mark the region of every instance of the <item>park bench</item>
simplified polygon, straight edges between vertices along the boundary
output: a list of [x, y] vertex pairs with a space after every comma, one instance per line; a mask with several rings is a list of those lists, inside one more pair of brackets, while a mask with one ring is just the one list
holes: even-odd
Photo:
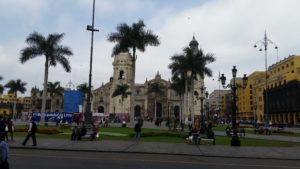
[[215, 139], [204, 138], [200, 138], [200, 144], [207, 144], [207, 143], [215, 145]]
[[[81, 136], [81, 140], [88, 140], [92, 141], [93, 140], [92, 135], [93, 137], [93, 131], [88, 131], [85, 135]], [[99, 132], [97, 132], [95, 138], [93, 139], [97, 139], [99, 136]]]
[[215, 139], [205, 138], [201, 136], [197, 136], [195, 139], [193, 136], [188, 136], [190, 137], [186, 138], [188, 144], [193, 144], [197, 145], [198, 143], [198, 145], [205, 144], [211, 144], [215, 145]]

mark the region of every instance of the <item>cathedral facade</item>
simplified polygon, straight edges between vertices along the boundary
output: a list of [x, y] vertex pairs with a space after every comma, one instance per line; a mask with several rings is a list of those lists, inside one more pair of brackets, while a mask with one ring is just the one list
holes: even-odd
[[[136, 83], [132, 92], [129, 88], [130, 93], [132, 94], [123, 99], [119, 96], [113, 98], [111, 94], [115, 91], [117, 84], [126, 84], [129, 86], [132, 79], [132, 61], [130, 53], [121, 53], [114, 57], [113, 66], [113, 75], [107, 83], [103, 84], [97, 89], [93, 90], [92, 107], [92, 112], [102, 113], [113, 116], [122, 121], [124, 120], [129, 121], [131, 115], [137, 118], [142, 118], [146, 120], [157, 119], [173, 119], [182, 120], [186, 122], [194, 119], [190, 117], [200, 116], [201, 106], [200, 101], [194, 94], [195, 92], [200, 93], [203, 86], [204, 86], [203, 79], [193, 81], [194, 91], [191, 91], [184, 95], [180, 96], [172, 89], [170, 87], [171, 82], [168, 80], [162, 79], [158, 71], [151, 80], [145, 79], [145, 82], [140, 84]], [[153, 93], [149, 93], [149, 86], [154, 83], [159, 83], [161, 87], [162, 93], [159, 95]], [[189, 46], [194, 45], [198, 48], [198, 44], [194, 37]], [[133, 110], [130, 103], [131, 97], [134, 97]], [[186, 104], [190, 108], [183, 109]], [[185, 98], [187, 99], [187, 104], [184, 103]], [[134, 112], [130, 111], [134, 110]]]

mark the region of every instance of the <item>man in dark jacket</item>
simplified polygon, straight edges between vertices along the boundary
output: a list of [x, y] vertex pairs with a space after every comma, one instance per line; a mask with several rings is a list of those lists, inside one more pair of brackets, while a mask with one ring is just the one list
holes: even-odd
[[32, 117], [30, 122], [29, 125], [28, 132], [26, 137], [22, 144], [24, 147], [31, 136], [33, 143], [32, 147], [33, 146], [37, 146], [36, 140], [36, 136], [35, 135], [37, 131], [37, 126], [35, 122], [33, 117]]
[[143, 121], [142, 120], [138, 120], [138, 121], [135, 125], [134, 132], [135, 130], [135, 140], [138, 141], [139, 141], [141, 133], [141, 128], [143, 124]]

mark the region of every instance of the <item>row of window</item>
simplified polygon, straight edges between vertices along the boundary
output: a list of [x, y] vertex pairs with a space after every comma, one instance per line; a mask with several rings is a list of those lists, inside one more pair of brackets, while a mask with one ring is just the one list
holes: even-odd
[[[286, 69], [289, 68], [289, 63], [285, 64], [287, 65], [281, 65], [283, 66], [279, 67], [278, 68], [271, 71], [270, 72], [271, 75], [274, 74], [278, 73], [276, 72], [280, 72], [280, 71], [285, 69], [286, 67]], [[292, 60], [290, 63], [290, 66], [294, 66], [294, 62]], [[292, 73], [294, 73], [294, 70], [292, 70]]]

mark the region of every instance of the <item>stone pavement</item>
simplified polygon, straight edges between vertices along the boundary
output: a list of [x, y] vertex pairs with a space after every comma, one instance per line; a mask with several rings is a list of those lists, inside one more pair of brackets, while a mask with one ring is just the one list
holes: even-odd
[[150, 142], [121, 141], [113, 141], [109, 140], [97, 141], [73, 141], [65, 139], [60, 139], [38, 138], [37, 139], [38, 146], [36, 147], [31, 146], [32, 142], [30, 139], [25, 147], [20, 144], [24, 138], [14, 138], [17, 139], [13, 142], [8, 142], [11, 149], [34, 149], [51, 150], [68, 151], [66, 150], [75, 151], [82, 151], [105, 152], [132, 153], [164, 154], [179, 155], [183, 155], [224, 157], [251, 158], [257, 158], [280, 159], [294, 159], [300, 160], [300, 147], [285, 148], [271, 147], [272, 148], [266, 147], [232, 147], [228, 145], [193, 145], [181, 143], [172, 143]]

